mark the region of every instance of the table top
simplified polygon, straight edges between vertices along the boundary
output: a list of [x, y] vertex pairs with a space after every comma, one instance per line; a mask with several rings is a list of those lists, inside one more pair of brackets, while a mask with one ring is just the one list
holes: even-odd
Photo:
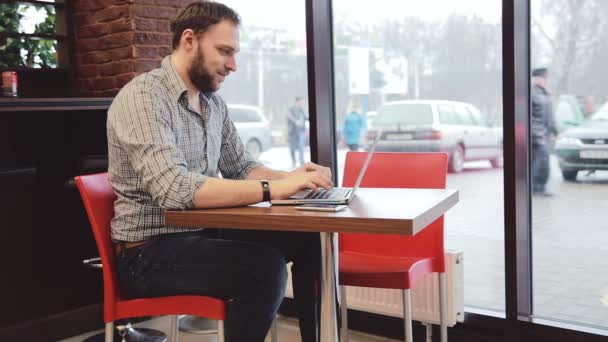
[[450, 189], [413, 189], [359, 188], [355, 197], [344, 211], [336, 212], [308, 211], [296, 210], [294, 206], [264, 205], [215, 209], [197, 209], [181, 211], [165, 211], [165, 224], [173, 226], [226, 228], [274, 230], [365, 233], [414, 235], [438, 218], [458, 202], [458, 190]]
[[351, 233], [397, 234], [414, 235], [442, 215], [458, 202], [458, 190], [450, 189], [393, 189], [359, 188], [355, 197], [346, 210], [338, 212], [308, 211], [296, 210], [294, 206], [273, 205], [212, 209], [199, 209], [165, 212], [165, 224], [172, 226], [278, 230]]

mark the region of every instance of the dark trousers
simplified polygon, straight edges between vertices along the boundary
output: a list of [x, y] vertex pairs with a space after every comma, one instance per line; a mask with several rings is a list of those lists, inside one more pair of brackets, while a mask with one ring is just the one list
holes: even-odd
[[533, 192], [543, 192], [546, 190], [545, 188], [549, 178], [550, 165], [549, 164], [549, 155], [548, 148], [545, 144], [533, 142], [532, 147], [532, 188]]
[[[290, 154], [293, 166], [302, 165], [304, 164], [304, 154], [305, 136], [304, 132], [293, 132], [289, 137], [289, 144]], [[297, 153], [298, 157], [296, 160], [296, 154]]]
[[301, 333], [303, 342], [316, 341], [316, 320], [319, 308], [318, 282], [320, 270], [320, 242], [318, 233], [283, 232], [240, 230], [206, 230], [198, 232], [171, 234], [152, 239], [143, 245], [127, 249], [117, 257], [118, 277], [122, 292], [129, 297], [152, 297], [182, 294], [207, 295], [227, 300], [227, 314], [225, 322], [226, 342], [262, 342], [276, 314], [283, 297], [286, 283], [286, 262], [293, 261], [292, 272], [295, 305], [299, 316]]

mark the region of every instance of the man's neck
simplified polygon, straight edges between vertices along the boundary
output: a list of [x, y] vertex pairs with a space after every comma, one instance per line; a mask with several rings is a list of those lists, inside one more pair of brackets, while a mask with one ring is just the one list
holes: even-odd
[[177, 73], [184, 83], [187, 89], [189, 101], [191, 99], [198, 99], [200, 91], [193, 84], [190, 80], [188, 73], [188, 66], [181, 55], [177, 52], [174, 52], [171, 56], [171, 60], [175, 68]]

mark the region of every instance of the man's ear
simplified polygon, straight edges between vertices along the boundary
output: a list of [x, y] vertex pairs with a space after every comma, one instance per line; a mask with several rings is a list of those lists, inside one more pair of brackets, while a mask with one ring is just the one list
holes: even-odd
[[195, 35], [193, 30], [191, 29], [185, 29], [182, 33], [180, 41], [180, 44], [188, 51], [192, 49], [193, 49], [193, 44], [196, 36]]

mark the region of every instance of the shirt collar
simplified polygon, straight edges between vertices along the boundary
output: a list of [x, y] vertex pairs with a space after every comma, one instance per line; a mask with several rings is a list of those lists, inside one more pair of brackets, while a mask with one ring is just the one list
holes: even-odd
[[[167, 55], [161, 62], [161, 67], [167, 75], [170, 86], [170, 91], [173, 98], [178, 103], [183, 95], [183, 94], [187, 92], [187, 88], [184, 82], [177, 72], [173, 63], [171, 59], [171, 55]], [[206, 93], [200, 91], [199, 98], [203, 101], [209, 101], [212, 92]]]
[[184, 82], [181, 78], [177, 72], [173, 63], [171, 59], [171, 55], [164, 57], [161, 63], [161, 67], [165, 72], [169, 81], [171, 96], [177, 103], [186, 91], [187, 93], [187, 88]]

